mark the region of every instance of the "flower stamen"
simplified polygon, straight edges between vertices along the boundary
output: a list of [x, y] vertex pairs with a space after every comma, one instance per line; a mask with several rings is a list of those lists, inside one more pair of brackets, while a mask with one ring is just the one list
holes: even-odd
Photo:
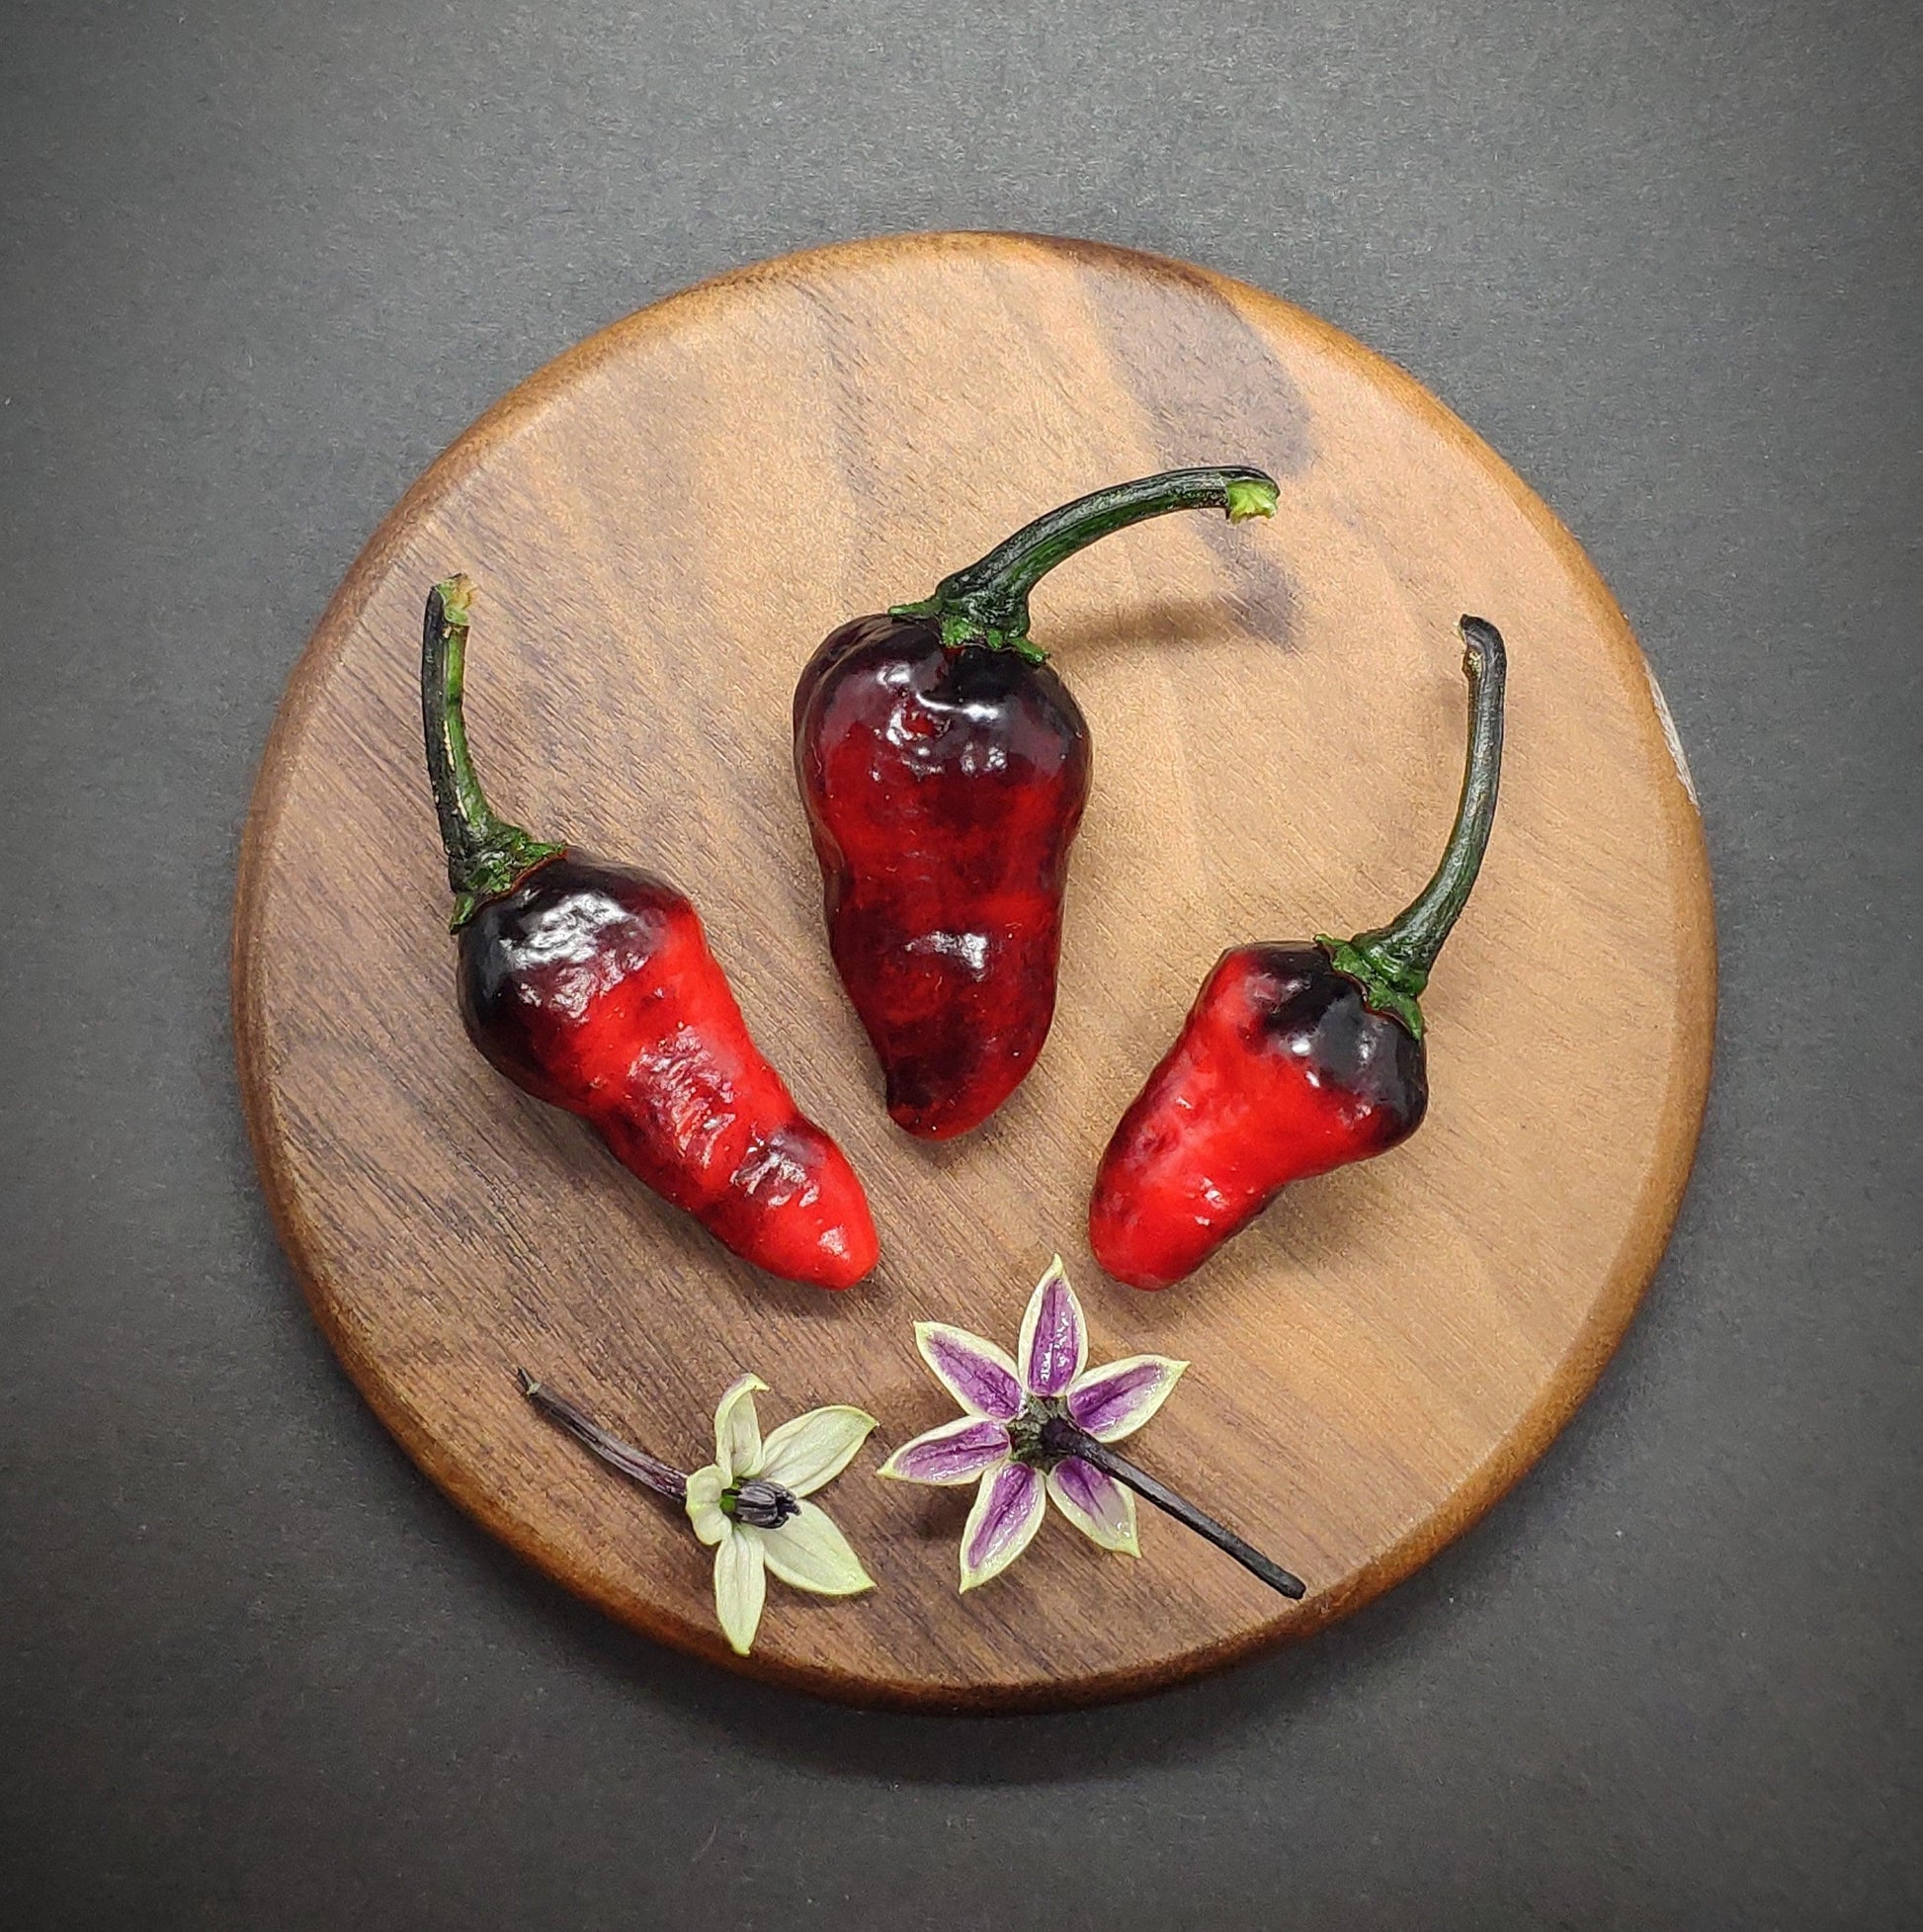
[[775, 1530], [799, 1513], [800, 1503], [794, 1493], [783, 1485], [759, 1478], [752, 1478], [723, 1490], [717, 1501], [721, 1511], [743, 1525], [762, 1530]]

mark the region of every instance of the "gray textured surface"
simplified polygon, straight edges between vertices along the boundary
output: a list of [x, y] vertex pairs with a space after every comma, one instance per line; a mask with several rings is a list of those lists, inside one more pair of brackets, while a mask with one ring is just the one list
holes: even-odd
[[[11, 883], [0, 959], [6, 1397], [0, 1412], [0, 1920], [24, 1927], [1085, 1927], [1901, 1926], [1923, 1916], [1918, 1710], [1918, 675], [1923, 30], [1913, 9], [1811, 5], [1030, 5], [969, 25], [970, 10], [824, 0], [794, 9], [390, 1], [326, 7], [13, 6], [0, 21], [0, 796]], [[254, 765], [293, 656], [365, 536], [420, 466], [496, 394], [587, 331], [701, 275], [794, 246], [864, 231], [961, 224], [1078, 232], [1192, 257], [1299, 299], [1414, 370], [1505, 453], [1590, 546], [1659, 667], [1703, 791], [1720, 899], [1724, 1004], [1709, 1134], [1674, 1246], [1643, 1316], [1592, 1403], [1516, 1495], [1416, 1580], [1314, 1646], [1152, 1704], [1068, 1719], [959, 1724], [857, 1716], [756, 1690], [629, 1639], [498, 1553], [404, 1464], [330, 1362], [276, 1252], [242, 1140], [226, 1033], [224, 947], [235, 846]]]

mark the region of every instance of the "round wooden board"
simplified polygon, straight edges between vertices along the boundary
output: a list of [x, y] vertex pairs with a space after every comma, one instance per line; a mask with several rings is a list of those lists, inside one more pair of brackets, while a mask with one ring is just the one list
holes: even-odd
[[[259, 778], [236, 909], [235, 1017], [248, 1118], [279, 1228], [322, 1326], [368, 1399], [431, 1477], [532, 1561], [642, 1632], [763, 1677], [853, 1701], [981, 1711], [1083, 1703], [1163, 1686], [1318, 1628], [1390, 1586], [1480, 1514], [1547, 1446], [1616, 1346], [1664, 1245], [1692, 1158], [1707, 1083], [1714, 1015], [1714, 920], [1701, 824], [1661, 699], [1619, 610], [1569, 535], [1488, 449], [1406, 376], [1301, 310], [1195, 268], [1104, 247], [1014, 235], [931, 235], [852, 244], [746, 269], [634, 314], [545, 369], [464, 434], [388, 518], [332, 602], [294, 675]], [[831, 972], [789, 751], [789, 692], [813, 644], [840, 620], [917, 595], [1038, 511], [1107, 481], [1204, 461], [1263, 463], [1283, 484], [1273, 523], [1177, 516], [1117, 537], [1059, 569], [1036, 598], [1036, 630], [1087, 710], [1097, 749], [1095, 794], [1076, 854], [1054, 1034], [1026, 1086], [982, 1132], [933, 1148], [888, 1124], [866, 1044]], [[618, 1168], [577, 1121], [520, 1096], [467, 1047], [452, 1001], [448, 902], [420, 756], [415, 664], [424, 592], [456, 567], [478, 580], [468, 717], [495, 802], [536, 831], [660, 869], [696, 897], [757, 1038], [866, 1176], [884, 1245], [878, 1275], [839, 1299], [758, 1277]], [[1439, 852], [1458, 788], [1465, 700], [1454, 620], [1471, 610], [1501, 625], [1512, 659], [1504, 799], [1482, 881], [1427, 995], [1434, 1103], [1422, 1133], [1391, 1156], [1296, 1188], [1188, 1285], [1149, 1297], [1105, 1280], [1086, 1253], [1085, 1197], [1105, 1137], [1224, 945], [1367, 927], [1407, 899]], [[1056, 1517], [1002, 1579], [960, 1598], [956, 1541], [969, 1496], [874, 1481], [880, 1453], [954, 1412], [914, 1356], [911, 1322], [940, 1315], [1011, 1343], [1028, 1289], [1058, 1248], [1088, 1308], [1097, 1359], [1153, 1348], [1196, 1365], [1135, 1449], [1310, 1581], [1297, 1608], [1149, 1510], [1139, 1559], [1101, 1554]], [[882, 1419], [874, 1443], [826, 1496], [881, 1586], [835, 1604], [774, 1587], [754, 1656], [732, 1659], [714, 1631], [709, 1558], [674, 1513], [601, 1469], [522, 1403], [513, 1365], [525, 1364], [684, 1468], [709, 1460], [714, 1397], [744, 1368], [770, 1381], [765, 1421], [822, 1401], [859, 1400]]]

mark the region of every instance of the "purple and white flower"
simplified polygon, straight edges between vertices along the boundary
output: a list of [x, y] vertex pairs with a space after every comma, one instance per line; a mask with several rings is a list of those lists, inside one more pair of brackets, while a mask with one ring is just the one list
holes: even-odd
[[932, 1429], [896, 1450], [878, 1470], [884, 1477], [932, 1485], [976, 1484], [976, 1496], [962, 1535], [960, 1555], [961, 1590], [966, 1591], [996, 1576], [1024, 1551], [1039, 1529], [1049, 1498], [1074, 1526], [1104, 1550], [1138, 1554], [1135, 1499], [1127, 1486], [1083, 1457], [1051, 1447], [1050, 1424], [1065, 1424], [1101, 1446], [1127, 1439], [1155, 1414], [1189, 1364], [1146, 1353], [1088, 1369], [1086, 1318], [1056, 1256], [1029, 1300], [1014, 1360], [994, 1344], [949, 1323], [917, 1323], [916, 1342], [926, 1364], [965, 1412], [961, 1419]]

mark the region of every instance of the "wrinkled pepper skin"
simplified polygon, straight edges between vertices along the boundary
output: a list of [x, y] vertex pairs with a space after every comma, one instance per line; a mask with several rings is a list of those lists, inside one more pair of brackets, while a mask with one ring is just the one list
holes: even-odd
[[1143, 1289], [1163, 1289], [1191, 1274], [1266, 1209], [1283, 1187], [1394, 1148], [1422, 1125], [1429, 1099], [1424, 1021], [1419, 1002], [1436, 960], [1476, 881], [1494, 820], [1502, 755], [1507, 653], [1500, 632], [1483, 619], [1464, 616], [1460, 623], [1470, 702], [1462, 793], [1444, 857], [1421, 893], [1390, 922], [1348, 939], [1245, 946], [1224, 953], [1209, 975], [1174, 1044], [1125, 1114], [1102, 1156], [1089, 1208], [1089, 1237], [1099, 1265], [1120, 1281]]
[[783, 1080], [757, 1049], [691, 901], [662, 880], [569, 851], [530, 871], [507, 894], [484, 901], [459, 934], [458, 999], [468, 1038], [490, 1062], [525, 1092], [585, 1118], [625, 1166], [673, 1206], [690, 1213], [734, 1253], [775, 1275], [831, 1289], [851, 1287], [875, 1268], [879, 1247], [862, 1185], [839, 1146], [799, 1111]]
[[1045, 1042], [1054, 1011], [1069, 853], [1089, 796], [1093, 757], [1083, 714], [1055, 672], [1004, 649], [947, 648], [930, 621], [883, 616], [859, 619], [828, 636], [802, 675], [794, 707], [796, 774], [823, 882], [831, 955], [884, 1071], [887, 1112], [907, 1132], [938, 1140], [965, 1133], [995, 1111], [1028, 1073]]
[[1138, 1289], [1162, 1289], [1192, 1274], [1215, 1249], [1257, 1218], [1287, 1184], [1387, 1151], [1417, 1131], [1428, 1106], [1425, 1047], [1397, 1019], [1370, 1010], [1358, 985], [1334, 969], [1326, 954], [1312, 945], [1256, 945], [1229, 950], [1210, 973], [1174, 1045], [1125, 1115], [1103, 1155], [1090, 1209], [1092, 1252], [1108, 1274]]
[[691, 1214], [734, 1253], [775, 1275], [832, 1290], [850, 1287], [875, 1268], [879, 1245], [861, 1182], [836, 1142], [804, 1116], [754, 1041], [691, 900], [659, 878], [542, 841], [493, 813], [472, 766], [461, 704], [471, 584], [460, 576], [437, 586], [427, 600], [420, 688], [427, 761], [455, 901], [458, 1000], [468, 1039], [498, 1071], [535, 1097], [584, 1118], [624, 1165], [672, 1205]]
[[1105, 535], [1177, 510], [1216, 508], [1235, 523], [1275, 514], [1276, 480], [1256, 468], [1174, 470], [1095, 492], [1040, 517], [921, 601], [840, 626], [815, 651], [796, 684], [793, 715], [795, 774], [820, 868], [831, 956], [883, 1071], [887, 1112], [909, 1134], [944, 1140], [980, 1125], [1009, 1097], [1038, 1059], [1053, 1020], [1069, 855], [1089, 795], [1093, 756], [1082, 711], [1029, 637], [1029, 594], [1045, 572]]

